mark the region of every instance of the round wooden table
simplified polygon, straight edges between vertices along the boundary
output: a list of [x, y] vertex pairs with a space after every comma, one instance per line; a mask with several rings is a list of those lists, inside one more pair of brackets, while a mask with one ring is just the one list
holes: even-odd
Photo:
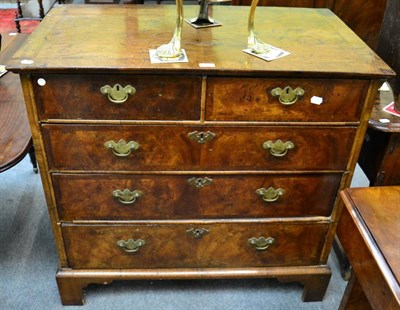
[[[18, 163], [29, 153], [35, 174], [38, 171], [35, 154], [32, 142], [31, 134], [21, 86], [19, 76], [8, 71], [0, 77], [0, 168], [0, 173], [12, 167]], [[2, 40], [0, 58], [0, 65], [6, 65], [7, 61], [24, 41], [27, 35], [16, 35], [2, 34]]]

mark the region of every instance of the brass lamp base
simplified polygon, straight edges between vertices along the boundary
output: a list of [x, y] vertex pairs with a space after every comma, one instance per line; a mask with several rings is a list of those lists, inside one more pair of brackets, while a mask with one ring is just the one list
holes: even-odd
[[181, 47], [181, 36], [183, 20], [183, 0], [176, 0], [177, 13], [177, 17], [176, 24], [173, 36], [171, 40], [168, 44], [164, 44], [157, 48], [156, 53], [157, 56], [162, 59], [175, 59], [181, 57], [183, 54]]
[[270, 51], [269, 45], [264, 43], [264, 42], [257, 38], [254, 31], [254, 17], [256, 8], [259, 0], [252, 0], [249, 17], [248, 20], [248, 34], [249, 32], [247, 46], [251, 51], [252, 52], [256, 54], [264, 54]]
[[209, 4], [213, 1], [205, 0], [201, 0], [200, 3], [200, 8], [198, 17], [187, 20], [184, 20], [187, 22], [192, 26], [196, 28], [201, 28], [218, 26], [222, 25], [221, 23], [215, 20], [209, 16]]

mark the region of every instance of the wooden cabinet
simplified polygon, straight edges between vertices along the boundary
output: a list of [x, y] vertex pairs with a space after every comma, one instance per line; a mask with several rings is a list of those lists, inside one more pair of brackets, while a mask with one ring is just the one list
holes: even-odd
[[[79, 7], [70, 5], [56, 8], [15, 55], [10, 69], [20, 73], [39, 161], [41, 174], [60, 258], [57, 280], [63, 304], [82, 304], [82, 289], [90, 283], [104, 283], [125, 279], [198, 279], [256, 277], [273, 277], [283, 281], [297, 281], [305, 284], [304, 301], [322, 300], [331, 275], [327, 261], [340, 210], [337, 200], [337, 191], [349, 185], [365, 131], [379, 78], [393, 76], [392, 71], [330, 11], [276, 8], [259, 8], [258, 14], [266, 16], [257, 23], [259, 35], [270, 43], [289, 51], [291, 55], [269, 63], [242, 52], [247, 42], [247, 7], [213, 7], [213, 14], [224, 26], [199, 30], [184, 27], [182, 43], [189, 58], [189, 63], [150, 64], [148, 50], [168, 40], [175, 21], [174, 7], [130, 7], [112, 6], [105, 12], [101, 6]], [[304, 94], [287, 106], [271, 93], [273, 88], [302, 88]], [[130, 88], [126, 102], [116, 102], [100, 90], [105, 86]], [[188, 16], [197, 14], [197, 5], [185, 9]], [[311, 104], [311, 96], [322, 97], [322, 105]], [[198, 66], [203, 62], [214, 63], [215, 67]], [[21, 64], [21, 59], [33, 60], [31, 65]], [[73, 29], [86, 29], [79, 34]]]

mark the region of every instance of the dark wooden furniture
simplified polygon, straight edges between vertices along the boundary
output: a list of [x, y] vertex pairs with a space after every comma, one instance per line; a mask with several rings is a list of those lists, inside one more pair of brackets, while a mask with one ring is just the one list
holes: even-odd
[[[37, 174], [37, 165], [35, 157], [35, 153], [32, 142], [30, 129], [23, 97], [19, 76], [8, 71], [6, 74], [0, 77], [0, 168], [0, 173], [12, 167], [18, 163], [29, 153], [34, 170]], [[20, 46], [27, 37], [23, 35], [11, 36], [7, 34], [3, 34], [1, 47], [0, 60], [0, 65], [6, 65], [11, 56]]]
[[[370, 186], [395, 185], [400, 185], [400, 117], [386, 112], [382, 109], [394, 100], [390, 93], [381, 92], [380, 98], [374, 106], [369, 123], [369, 127], [366, 134], [359, 160], [359, 164], [370, 181]], [[387, 123], [381, 122], [382, 119], [387, 119], [391, 122]]]
[[[372, 185], [400, 185], [400, 116], [395, 116], [384, 111], [382, 109], [394, 100], [400, 105], [400, 6], [400, 2], [396, 0], [388, 0], [388, 4], [383, 24], [377, 53], [392, 67], [397, 74], [396, 78], [388, 79], [393, 91], [393, 96], [386, 92], [382, 92], [373, 109], [367, 133], [360, 156], [359, 163], [369, 179]], [[383, 118], [390, 121], [388, 124], [381, 121]]]
[[347, 255], [353, 267], [353, 273], [351, 277], [339, 309], [400, 309], [400, 249], [399, 245], [400, 225], [400, 185], [390, 187], [352, 188], [340, 192], [345, 205], [337, 228], [337, 232]]
[[392, 78], [388, 80], [392, 88], [396, 104], [396, 108], [400, 113], [400, 2], [396, 0], [388, 0], [380, 35], [377, 51], [381, 58], [397, 73], [396, 77]]
[[[367, 1], [363, 0], [259, 0], [259, 6], [275, 6], [296, 7], [319, 8], [329, 8], [337, 15], [361, 38], [372, 48], [375, 49], [377, 45], [378, 40], [387, 0], [371, 0]], [[250, 5], [253, 0], [232, 0], [232, 5]], [[282, 20], [282, 24], [286, 21]]]
[[[57, 281], [63, 304], [82, 304], [82, 288], [91, 283], [108, 283], [114, 280], [133, 279], [158, 279], [274, 277], [282, 281], [298, 281], [305, 285], [303, 300], [314, 301], [323, 299], [331, 274], [327, 262], [338, 219], [337, 191], [349, 185], [352, 176], [380, 78], [393, 76], [391, 69], [337, 17], [327, 9], [258, 8], [257, 32], [261, 38], [290, 52], [289, 56], [269, 63], [241, 51], [247, 44], [247, 7], [215, 6], [212, 14], [224, 26], [197, 30], [191, 27], [184, 27], [182, 42], [189, 59], [188, 63], [150, 64], [149, 49], [169, 41], [176, 19], [174, 6], [104, 6], [79, 6], [69, 5], [54, 9], [16, 54], [10, 69], [20, 74], [41, 170], [41, 174], [60, 259]], [[114, 104], [115, 99], [100, 91], [106, 85], [120, 89], [130, 86], [136, 91], [122, 103]], [[305, 90], [291, 105], [271, 94], [273, 89], [288, 87]], [[185, 7], [186, 16], [196, 16], [199, 6]], [[311, 104], [311, 96], [323, 97], [322, 105]], [[21, 65], [20, 59], [32, 60], [33, 64]], [[200, 63], [214, 63], [205, 67]]]

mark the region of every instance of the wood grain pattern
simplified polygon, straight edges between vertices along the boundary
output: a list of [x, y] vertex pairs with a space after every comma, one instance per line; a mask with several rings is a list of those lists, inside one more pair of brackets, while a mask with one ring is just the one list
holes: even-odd
[[[25, 157], [31, 146], [31, 133], [28, 120], [21, 86], [19, 80], [19, 76], [10, 72], [8, 72], [0, 78], [0, 167], [0, 172], [8, 169], [16, 164]], [[25, 40], [27, 36], [12, 36], [4, 35], [4, 42], [0, 56], [0, 65], [6, 65], [11, 56]]]
[[[385, 10], [386, 6], [387, 0], [371, 0], [369, 1], [355, 0], [275, 0], [260, 0], [258, 6], [273, 6], [317, 8], [321, 7], [330, 9], [336, 14], [361, 38], [370, 46], [375, 49], [377, 45]], [[232, 5], [251, 5], [251, 0], [233, 0]]]
[[[195, 224], [186, 223], [173, 225], [163, 224], [98, 226], [94, 225], [63, 225], [63, 234], [66, 242], [70, 266], [75, 268], [189, 268], [283, 266], [291, 266], [314, 265], [319, 261], [319, 253], [324, 242], [324, 236], [329, 225], [316, 223], [300, 224], [293, 223], [281, 224], [206, 224], [199, 227]], [[127, 240], [131, 238], [144, 240], [146, 244], [134, 253], [127, 253], [115, 243], [120, 240]], [[258, 251], [248, 244], [248, 239], [262, 236], [275, 238], [276, 242], [264, 251]], [[210, 231], [198, 240], [185, 231], [192, 228], [205, 228]], [[300, 238], [302, 242], [298, 242]]]
[[[258, 3], [259, 6], [277, 6], [298, 7], [305, 7], [309, 8], [318, 7], [318, 5], [315, 5], [315, 2], [320, 2], [317, 4], [322, 5], [322, 7], [330, 8], [330, 4], [332, 0], [294, 0], [260, 0]], [[232, 0], [232, 4], [235, 5], [251, 5], [251, 0]]]
[[[351, 81], [345, 80], [331, 80], [281, 79], [232, 78], [209, 78], [206, 107], [206, 120], [242, 121], [296, 121], [311, 122], [316, 121], [325, 122], [358, 121], [361, 112], [362, 100], [365, 96], [369, 85], [368, 81], [355, 80]], [[286, 106], [280, 103], [278, 98], [271, 95], [271, 90], [277, 87], [283, 89], [287, 86], [294, 88], [301, 87], [306, 93], [292, 105]], [[319, 105], [312, 104], [311, 99], [314, 95], [323, 98], [323, 103]]]
[[[85, 175], [53, 174], [53, 178], [60, 216], [62, 221], [87, 220], [136, 220], [161, 219], [220, 218], [264, 218], [320, 216], [329, 216], [337, 191], [341, 174], [299, 175], [211, 175], [102, 175], [95, 174]], [[127, 188], [132, 190], [139, 190], [144, 194], [131, 205], [125, 205], [112, 196], [112, 191], [118, 189], [123, 190]], [[286, 192], [275, 202], [266, 202], [256, 193], [256, 189], [269, 187], [280, 188]], [[195, 188], [188, 184], [189, 178], [206, 176], [212, 180], [212, 184], [201, 188]]]
[[380, 250], [384, 255], [397, 279], [400, 279], [400, 250], [396, 245], [400, 231], [400, 186], [395, 187], [379, 187], [368, 189], [351, 189], [350, 194], [353, 206], [357, 209], [372, 235]]
[[[35, 141], [39, 146], [41, 172], [61, 263], [57, 279], [63, 304], [82, 304], [82, 287], [90, 283], [103, 283], [118, 279], [159, 279], [269, 276], [284, 281], [300, 281], [304, 286], [303, 301], [322, 300], [331, 274], [326, 264], [341, 208], [334, 192], [349, 185], [367, 125], [378, 83], [377, 79], [393, 76], [393, 72], [328, 9], [262, 8], [256, 12], [263, 17], [256, 23], [260, 39], [289, 51], [290, 55], [269, 63], [241, 52], [247, 41], [247, 7], [213, 7], [213, 16], [223, 22], [225, 26], [199, 31], [185, 25], [182, 42], [189, 58], [189, 63], [150, 64], [148, 50], [169, 41], [176, 17], [173, 6], [67, 6], [56, 7], [13, 58], [10, 68], [21, 74]], [[292, 115], [280, 107], [274, 107], [270, 116], [261, 102], [271, 81], [303, 81], [308, 93], [301, 103], [310, 100], [309, 93], [320, 92], [327, 100], [318, 113], [304, 105], [295, 106]], [[97, 91], [103, 81], [112, 84], [115, 77], [137, 84], [143, 102], [134, 108], [126, 106], [124, 113], [103, 107]], [[137, 209], [119, 209], [108, 188], [114, 186], [151, 191], [138, 199]], [[266, 207], [254, 193], [254, 188], [271, 186], [287, 187], [287, 195], [278, 200], [279, 211]], [[103, 145], [106, 141], [138, 141], [140, 148], [125, 158], [117, 157]], [[277, 241], [270, 251], [249, 251], [247, 239], [271, 233]], [[275, 157], [262, 147], [265, 141], [291, 140], [295, 146], [283, 157]], [[116, 245], [117, 240], [143, 237], [147, 244], [133, 255], [129, 255]], [[198, 190], [187, 186], [187, 177], [213, 177], [213, 184]], [[214, 138], [202, 144], [190, 139], [188, 134], [195, 131], [216, 133]], [[210, 231], [200, 239], [193, 238], [185, 230], [205, 227]], [[188, 6], [185, 14], [196, 15], [199, 6]], [[39, 77], [48, 77], [46, 87], [36, 86]], [[215, 63], [215, 68], [203, 68], [199, 63]], [[34, 60], [31, 65], [20, 64], [21, 58]], [[56, 93], [65, 86], [65, 99]], [[240, 100], [240, 96], [249, 98], [251, 106]]]
[[0, 156], [0, 172], [8, 169], [23, 159], [28, 152], [31, 145], [31, 134], [28, 121], [21, 88], [18, 75], [11, 73], [6, 73], [6, 75], [0, 78], [0, 145], [1, 149]]
[[244, 268], [213, 268], [191, 269], [187, 268], [171, 269], [104, 269], [100, 270], [92, 269], [76, 269], [72, 272], [66, 269], [58, 270], [56, 277], [63, 305], [82, 305], [84, 301], [83, 298], [83, 290], [89, 283], [108, 284], [116, 280], [133, 280], [137, 279], [144, 280], [175, 279], [218, 279], [255, 278], [276, 278], [280, 281], [286, 281], [289, 277], [294, 281], [302, 283], [307, 288], [303, 297], [303, 301], [313, 301], [320, 300], [323, 296], [331, 276], [331, 270], [326, 266], [307, 266], [305, 267], [289, 267], [285, 268], [275, 267], [264, 268], [260, 267]]
[[[46, 74], [32, 76], [39, 115], [42, 120], [53, 119], [77, 119], [122, 120], [199, 120], [200, 116], [201, 76], [178, 76], [172, 79], [166, 75], [129, 75], [66, 75]], [[136, 91], [134, 95], [130, 95], [125, 103], [117, 104], [113, 103], [104, 95], [100, 92], [100, 88], [106, 85], [113, 87], [117, 83], [124, 87], [129, 84], [134, 87]], [[40, 78], [45, 79], [46, 85], [40, 86], [35, 82]]]
[[399, 211], [400, 187], [373, 187], [371, 188], [360, 188], [348, 189], [340, 193], [345, 205], [337, 230], [338, 235], [355, 272], [359, 282], [372, 307], [377, 310], [384, 304], [386, 309], [396, 309], [400, 308], [399, 265], [399, 248], [397, 244], [400, 226]]
[[[273, 76], [334, 77], [374, 77], [393, 76], [393, 71], [360, 39], [328, 9], [318, 9], [266, 7], [257, 7], [257, 32], [260, 38], [270, 44], [291, 52], [290, 56], [271, 62], [267, 62], [243, 52], [247, 42], [247, 20], [249, 8], [241, 6], [217, 6], [213, 8], [213, 17], [223, 23], [224, 27], [212, 27], [199, 31], [185, 24], [182, 33], [182, 45], [186, 52], [190, 61], [186, 63], [164, 64], [155, 65], [150, 63], [149, 50], [170, 41], [176, 18], [176, 9], [172, 6], [137, 6], [133, 9], [117, 5], [104, 6], [92, 5], [84, 7], [77, 5], [69, 5], [55, 8], [38, 27], [27, 41], [23, 48], [14, 55], [9, 67], [16, 71], [54, 71], [70, 69], [92, 71], [102, 71], [111, 74], [118, 72], [143, 73], [160, 73], [179, 74], [183, 73], [251, 76], [264, 75]], [[194, 16], [198, 15], [198, 6], [185, 6], [185, 16]], [[200, 68], [199, 63], [215, 63], [215, 68]], [[21, 59], [29, 59], [35, 62], [31, 65], [20, 64]], [[48, 57], [50, 53], [58, 57]], [[97, 47], [100, 41], [102, 48]]]
[[347, 285], [338, 310], [357, 310], [361, 309], [366, 310], [372, 310], [371, 306], [368, 301], [355, 275], [354, 271], [352, 271], [350, 278]]
[[[331, 128], [288, 127], [206, 127], [172, 126], [99, 126], [91, 125], [84, 126], [45, 124], [43, 128], [43, 133], [47, 142], [50, 168], [56, 170], [105, 170], [109, 171], [162, 170], [244, 170], [248, 169], [257, 170], [344, 170], [350, 153], [356, 129], [351, 127]], [[116, 140], [135, 141], [140, 144], [140, 148], [128, 156], [123, 158], [115, 156], [111, 151], [104, 146], [105, 141]], [[275, 141], [279, 139], [285, 141], [292, 141], [295, 147], [282, 157], [275, 157], [267, 150], [263, 149], [263, 143], [267, 141]], [[188, 133], [195, 131], [211, 131], [217, 135], [214, 139], [203, 144], [199, 144], [188, 137]]]
[[347, 25], [371, 47], [375, 49], [377, 45], [382, 23], [386, 6], [387, 0], [375, 0], [371, 1], [355, 0], [350, 1], [346, 0], [335, 0], [333, 10]]

